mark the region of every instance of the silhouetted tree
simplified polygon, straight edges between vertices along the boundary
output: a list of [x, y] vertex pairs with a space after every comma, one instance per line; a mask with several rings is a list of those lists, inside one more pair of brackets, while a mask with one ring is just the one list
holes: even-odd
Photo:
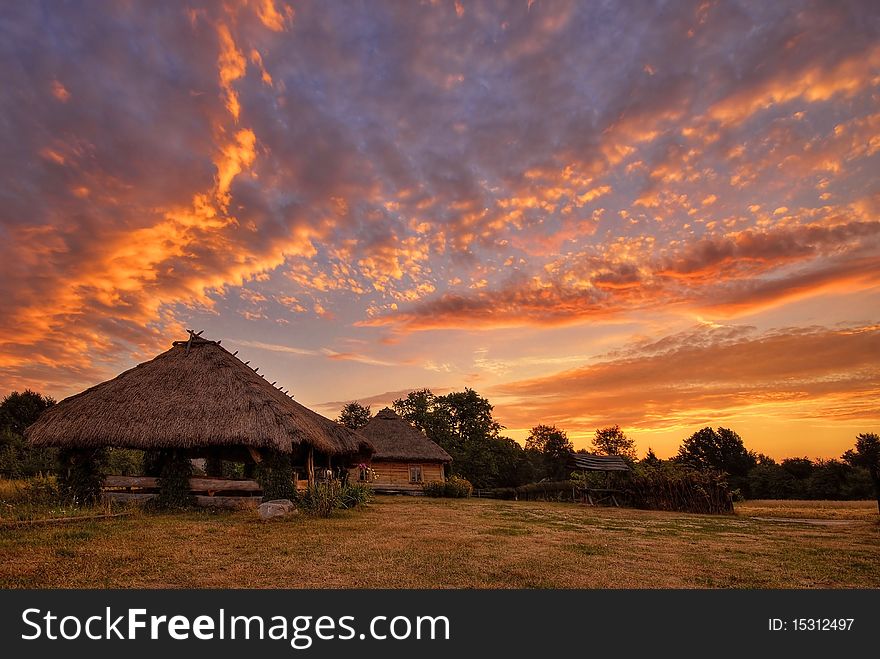
[[858, 435], [854, 449], [849, 449], [842, 458], [851, 465], [860, 466], [867, 469], [873, 485], [878, 505], [878, 512], [880, 512], [880, 437], [874, 433], [863, 433]]
[[0, 404], [0, 427], [5, 428], [18, 435], [23, 436], [26, 428], [36, 421], [43, 411], [55, 403], [55, 399], [27, 389], [22, 393], [15, 391], [4, 398]]
[[649, 447], [645, 458], [641, 461], [643, 465], [650, 467], [658, 467], [662, 465], [662, 460], [658, 458], [651, 447]]
[[346, 404], [342, 409], [336, 421], [347, 427], [356, 430], [364, 426], [371, 420], [370, 405], [364, 406], [357, 401], [353, 401]]
[[556, 479], [565, 479], [568, 471], [567, 466], [573, 447], [565, 432], [555, 426], [539, 425], [531, 429], [525, 445], [527, 451], [539, 452], [543, 457], [545, 477]]
[[618, 425], [597, 429], [592, 444], [594, 452], [600, 455], [616, 455], [626, 458], [629, 462], [634, 462], [637, 457], [634, 440], [626, 436]]
[[680, 463], [702, 471], [711, 470], [718, 470], [726, 473], [733, 488], [741, 489], [744, 495], [748, 496], [748, 483], [747, 476], [750, 470], [757, 465], [756, 455], [745, 448], [742, 438], [735, 432], [727, 428], [720, 427], [716, 430], [710, 427], [704, 427], [685, 440], [680, 448], [675, 460]]

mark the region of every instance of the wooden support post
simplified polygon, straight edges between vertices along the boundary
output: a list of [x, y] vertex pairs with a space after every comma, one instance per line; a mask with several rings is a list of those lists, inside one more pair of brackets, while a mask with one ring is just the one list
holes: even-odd
[[309, 446], [307, 457], [307, 470], [309, 488], [315, 486], [314, 460], [314, 448], [311, 446]]

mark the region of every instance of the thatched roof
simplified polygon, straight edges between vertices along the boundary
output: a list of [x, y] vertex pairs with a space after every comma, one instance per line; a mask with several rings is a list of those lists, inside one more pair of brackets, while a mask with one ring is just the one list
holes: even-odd
[[364, 426], [358, 430], [376, 448], [372, 460], [383, 460], [451, 462], [452, 458], [444, 449], [429, 439], [419, 430], [388, 408], [384, 408]]
[[605, 456], [588, 453], [572, 453], [570, 455], [569, 463], [572, 468], [583, 470], [596, 471], [632, 471], [621, 456], [616, 455], [610, 456]]
[[68, 398], [47, 409], [27, 431], [28, 440], [38, 446], [83, 447], [114, 446], [143, 449], [164, 448], [233, 447], [273, 448], [287, 453], [303, 443], [327, 454], [371, 454], [373, 448], [361, 435], [303, 406], [276, 388], [217, 342], [194, 336], [188, 341], [174, 342], [171, 349], [107, 381]]

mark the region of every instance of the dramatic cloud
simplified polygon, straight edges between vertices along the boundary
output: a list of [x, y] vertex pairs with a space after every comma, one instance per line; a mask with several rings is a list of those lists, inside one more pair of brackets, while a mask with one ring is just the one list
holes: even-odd
[[[29, 386], [62, 395], [81, 389], [159, 351], [194, 324], [288, 368], [301, 359], [313, 370], [296, 389], [313, 402], [418, 386], [499, 385], [518, 368], [538, 377], [595, 351], [596, 327], [628, 324], [632, 333], [615, 335], [619, 349], [632, 334], [673, 334], [699, 317], [767, 326], [872, 323], [880, 269], [880, 137], [880, 28], [872, 2], [786, 2], [585, 3], [572, 1], [288, 2], [281, 0], [103, 3], [100, 8], [56, 3], [6, 3], [0, 13], [0, 391]], [[829, 319], [781, 311], [829, 297], [850, 297]], [[517, 331], [542, 348], [498, 361], [496, 346], [516, 343]]]

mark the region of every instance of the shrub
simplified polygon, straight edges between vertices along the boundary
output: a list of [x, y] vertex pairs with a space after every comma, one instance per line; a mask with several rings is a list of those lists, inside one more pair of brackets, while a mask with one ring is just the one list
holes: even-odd
[[466, 498], [471, 496], [473, 491], [473, 485], [466, 479], [459, 476], [450, 476], [445, 482], [439, 481], [431, 481], [423, 484], [422, 487], [423, 492], [426, 496], [454, 498]]
[[493, 488], [489, 493], [492, 498], [508, 500], [513, 500], [517, 499], [517, 488], [512, 487]]
[[21, 490], [23, 499], [33, 505], [48, 505], [56, 502], [60, 499], [58, 486], [55, 478], [49, 477], [38, 476], [27, 480]]
[[372, 499], [372, 489], [365, 483], [355, 483], [342, 485], [340, 499], [340, 507], [344, 509], [351, 509], [367, 503]]
[[634, 474], [624, 489], [626, 496], [633, 507], [646, 509], [700, 513], [733, 513], [733, 496], [723, 473], [710, 471], [699, 471], [677, 467], [648, 467]]
[[545, 481], [524, 485], [516, 488], [516, 498], [523, 500], [558, 501], [574, 500], [579, 483], [572, 480], [564, 480], [560, 481]]
[[257, 480], [263, 488], [263, 502], [277, 499], [288, 499], [293, 500], [297, 497], [293, 478], [293, 470], [290, 455], [276, 451], [271, 451], [258, 466], [257, 473]]
[[158, 452], [157, 461], [160, 466], [157, 482], [159, 492], [154, 504], [157, 508], [169, 510], [189, 508], [195, 504], [195, 499], [190, 490], [189, 480], [192, 475], [192, 463], [185, 451], [174, 449], [165, 449]]
[[426, 496], [437, 497], [441, 497], [445, 496], [445, 483], [441, 481], [431, 481], [423, 483], [422, 488], [423, 492]]
[[91, 505], [99, 499], [105, 474], [107, 458], [107, 451], [103, 448], [95, 449], [64, 449], [58, 452], [60, 465], [58, 476], [58, 489], [61, 497], [77, 505]]
[[459, 476], [450, 476], [445, 483], [444, 496], [451, 498], [467, 498], [472, 495], [473, 489], [471, 482], [464, 478]]
[[301, 493], [297, 493], [296, 500], [297, 505], [305, 512], [317, 517], [330, 517], [335, 510], [342, 507], [342, 488], [337, 481], [323, 482], [311, 486]]

